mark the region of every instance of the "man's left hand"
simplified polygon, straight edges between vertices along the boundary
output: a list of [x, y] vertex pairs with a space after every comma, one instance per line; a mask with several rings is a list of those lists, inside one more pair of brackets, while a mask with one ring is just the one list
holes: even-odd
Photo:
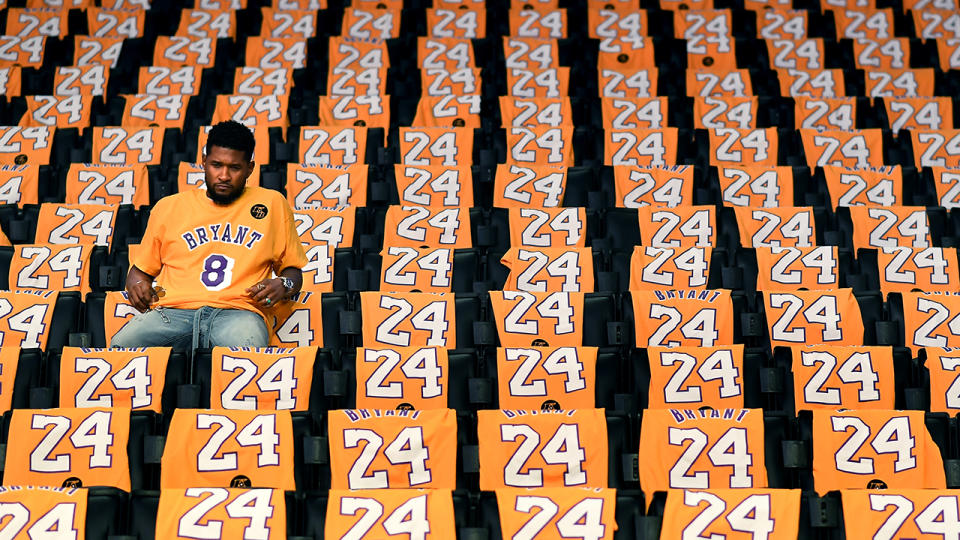
[[248, 295], [256, 305], [266, 308], [271, 307], [284, 299], [287, 291], [283, 286], [281, 280], [275, 278], [271, 279], [265, 279], [254, 285], [246, 289]]

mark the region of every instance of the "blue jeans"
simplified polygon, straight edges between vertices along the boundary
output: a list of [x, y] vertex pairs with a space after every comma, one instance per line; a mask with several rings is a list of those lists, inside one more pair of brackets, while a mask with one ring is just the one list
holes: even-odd
[[110, 343], [110, 347], [130, 347], [167, 346], [179, 349], [211, 348], [217, 346], [236, 346], [265, 347], [269, 345], [269, 333], [262, 317], [255, 312], [237, 309], [225, 309], [206, 307], [195, 309], [180, 309], [159, 307], [135, 316], [114, 335]]

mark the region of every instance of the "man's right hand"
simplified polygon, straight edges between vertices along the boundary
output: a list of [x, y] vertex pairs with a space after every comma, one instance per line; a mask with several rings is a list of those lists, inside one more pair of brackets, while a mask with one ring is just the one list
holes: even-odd
[[126, 289], [128, 296], [128, 300], [133, 307], [142, 313], [150, 309], [150, 304], [159, 300], [157, 295], [152, 286], [154, 278], [134, 266], [131, 266], [126, 281]]

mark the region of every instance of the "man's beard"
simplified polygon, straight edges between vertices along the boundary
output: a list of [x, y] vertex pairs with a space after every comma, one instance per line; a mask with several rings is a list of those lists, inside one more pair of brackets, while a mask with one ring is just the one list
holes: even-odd
[[215, 203], [221, 205], [227, 205], [238, 199], [243, 193], [245, 187], [241, 187], [226, 194], [222, 195], [210, 188], [208, 183], [206, 191], [208, 197]]

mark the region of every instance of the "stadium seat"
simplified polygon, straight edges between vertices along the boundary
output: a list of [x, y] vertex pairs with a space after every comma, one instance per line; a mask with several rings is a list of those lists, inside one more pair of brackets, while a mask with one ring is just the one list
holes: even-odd
[[87, 494], [86, 536], [92, 538], [104, 538], [112, 536], [121, 536], [126, 533], [129, 521], [128, 493], [114, 488], [96, 487], [89, 490]]
[[52, 407], [53, 401], [44, 402], [45, 394], [42, 390], [42, 379], [41, 374], [44, 367], [43, 353], [37, 349], [20, 349], [17, 354], [17, 362], [11, 397], [11, 408], [17, 409], [36, 408], [45, 408]]

